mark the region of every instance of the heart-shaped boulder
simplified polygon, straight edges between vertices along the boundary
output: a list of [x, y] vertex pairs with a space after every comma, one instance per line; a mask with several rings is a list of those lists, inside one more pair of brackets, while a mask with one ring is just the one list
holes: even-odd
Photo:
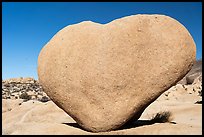
[[75, 120], [81, 126], [86, 130], [96, 132], [113, 130], [121, 126], [133, 118], [138, 119], [147, 106], [159, 97], [162, 93], [173, 85], [183, 77], [191, 68], [195, 59], [196, 48], [193, 40], [187, 29], [176, 20], [164, 15], [134, 15], [114, 20], [107, 24], [100, 24], [88, 21], [82, 22], [78, 24], [68, 26], [59, 31], [43, 48], [40, 53], [38, 59], [38, 73], [39, 81], [47, 95], [61, 108]]

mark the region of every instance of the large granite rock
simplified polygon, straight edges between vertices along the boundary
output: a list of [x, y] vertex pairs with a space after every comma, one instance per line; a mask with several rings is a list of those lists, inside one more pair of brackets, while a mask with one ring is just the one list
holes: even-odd
[[174, 19], [170, 17], [162, 15], [134, 15], [115, 20], [109, 23], [104, 25], [88, 21], [83, 22], [73, 25], [68, 26], [59, 31], [43, 48], [40, 53], [38, 59], [38, 71], [39, 81], [45, 91], [48, 95], [56, 104], [70, 115], [81, 126], [86, 130], [96, 132], [113, 130], [121, 126], [133, 118], [138, 119], [141, 115], [147, 106], [160, 96], [164, 92], [177, 82], [190, 70], [195, 59], [196, 49], [195, 44], [190, 34], [184, 26]]

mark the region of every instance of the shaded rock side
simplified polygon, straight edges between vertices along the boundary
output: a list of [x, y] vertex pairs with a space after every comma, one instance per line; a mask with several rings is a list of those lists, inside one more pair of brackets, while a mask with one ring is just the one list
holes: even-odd
[[200, 76], [201, 74], [202, 76], [202, 59], [200, 60], [195, 61], [193, 65], [191, 70], [177, 83], [180, 84], [185, 85], [188, 84], [192, 84], [196, 78]]

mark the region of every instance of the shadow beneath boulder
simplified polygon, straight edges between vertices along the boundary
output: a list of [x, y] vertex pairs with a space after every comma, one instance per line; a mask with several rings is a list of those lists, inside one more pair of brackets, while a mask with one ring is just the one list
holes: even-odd
[[[165, 112], [159, 112], [154, 115], [150, 120], [131, 120], [119, 128], [115, 129], [114, 131], [120, 130], [129, 129], [142, 126], [155, 124], [156, 123], [166, 123], [177, 124], [174, 122], [172, 122], [172, 117], [170, 116], [172, 116], [171, 112], [167, 111], [163, 111]], [[79, 125], [76, 123], [63, 123], [61, 124], [66, 124], [66, 125], [81, 129], [87, 131], [87, 130], [83, 128]]]
[[63, 124], [77, 128], [82, 130], [87, 131], [86, 129], [82, 128], [79, 124], [75, 123], [61, 123]]
[[154, 124], [151, 120], [136, 120], [138, 121], [130, 122], [129, 122], [125, 124], [116, 130], [120, 130], [133, 128], [147, 125], [151, 125]]
[[[151, 120], [137, 120], [137, 121], [129, 123], [127, 123], [119, 128], [114, 130], [115, 131], [120, 130], [129, 129], [142, 126], [155, 124], [156, 123], [162, 123], [160, 122], [154, 122]], [[63, 123], [61, 124], [66, 124], [66, 125], [74, 127], [88, 132], [91, 132], [86, 130], [76, 123]], [[168, 123], [177, 124], [174, 122], [170, 122]]]
[[[151, 120], [139, 120], [129, 123], [124, 124], [124, 125], [117, 129], [115, 130], [120, 130], [129, 129], [142, 126], [148, 125], [152, 125], [156, 123], [165, 123], [163, 122], [158, 122]], [[175, 122], [174, 122], [169, 122], [167, 123], [176, 124]]]
[[166, 123], [177, 124], [174, 122], [172, 122], [173, 118], [172, 117], [172, 113], [169, 111], [164, 111], [162, 112], [163, 111], [159, 112], [154, 115], [153, 116], [151, 119], [147, 120], [131, 120], [125, 124], [121, 127], [120, 126], [119, 130], [126, 129], [128, 129], [137, 127], [141, 126], [150, 125], [157, 123]]

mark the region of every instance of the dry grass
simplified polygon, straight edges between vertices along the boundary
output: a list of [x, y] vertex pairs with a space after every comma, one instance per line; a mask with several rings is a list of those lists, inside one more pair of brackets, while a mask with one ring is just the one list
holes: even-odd
[[150, 119], [151, 123], [161, 123], [172, 122], [173, 119], [172, 114], [170, 111], [162, 111], [164, 112], [159, 112], [156, 114]]

